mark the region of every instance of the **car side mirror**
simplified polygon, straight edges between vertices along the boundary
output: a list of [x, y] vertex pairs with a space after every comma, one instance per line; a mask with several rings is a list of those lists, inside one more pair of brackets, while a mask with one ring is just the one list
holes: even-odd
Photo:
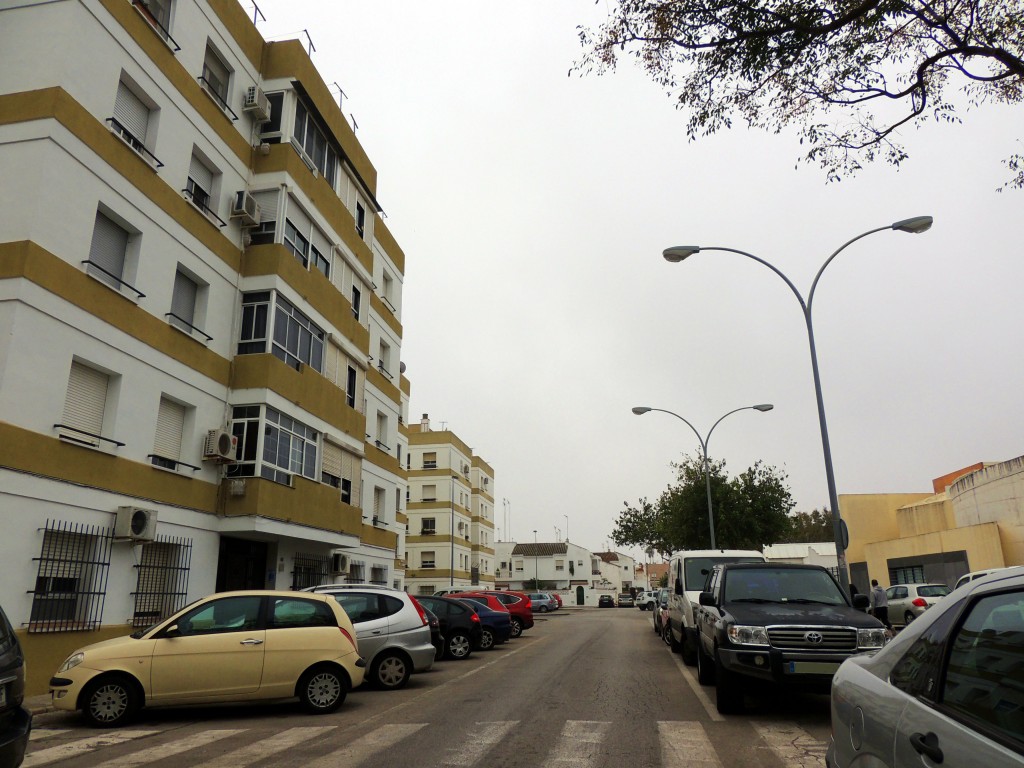
[[866, 611], [870, 604], [870, 600], [868, 596], [860, 593], [853, 595], [852, 601], [854, 608], [861, 611]]
[[684, 594], [681, 581], [677, 579], [675, 582], [674, 589], [675, 594], [681, 596]]
[[716, 603], [714, 595], [712, 592], [702, 591], [699, 596], [699, 604], [703, 606], [714, 607]]

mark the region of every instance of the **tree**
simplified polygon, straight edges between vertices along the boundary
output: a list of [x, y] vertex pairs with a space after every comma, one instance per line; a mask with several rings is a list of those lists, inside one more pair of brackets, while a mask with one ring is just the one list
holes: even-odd
[[[689, 112], [687, 132], [691, 140], [729, 127], [737, 117], [752, 126], [776, 133], [795, 126], [807, 151], [802, 160], [822, 166], [831, 181], [856, 172], [862, 163], [881, 159], [897, 167], [908, 156], [897, 137], [898, 130], [931, 121], [960, 123], [959, 109], [993, 103], [1019, 104], [1024, 98], [1024, 14], [1019, 0], [957, 0], [941, 3], [918, 0], [617, 0], [606, 22], [595, 30], [579, 28], [584, 53], [575, 70], [602, 73], [613, 70], [620, 56], [628, 51], [658, 85], [664, 86], [680, 108]], [[1024, 188], [1024, 154], [1018, 153], [1003, 161], [1013, 175], [1006, 186]]]
[[785, 541], [787, 543], [802, 543], [831, 542], [834, 538], [833, 518], [829, 509], [816, 509], [809, 512], [794, 512], [790, 517], [792, 531]]
[[[731, 480], [727, 476], [724, 461], [709, 461], [717, 547], [758, 549], [781, 540], [792, 530], [788, 514], [794, 505], [784, 474], [759, 462]], [[618, 544], [651, 548], [665, 555], [676, 549], [697, 549], [710, 547], [710, 531], [703, 461], [701, 457], [685, 456], [680, 463], [672, 465], [677, 475], [677, 484], [666, 488], [655, 504], [643, 498], [635, 508], [625, 503], [626, 508], [617, 521], [611, 538]]]

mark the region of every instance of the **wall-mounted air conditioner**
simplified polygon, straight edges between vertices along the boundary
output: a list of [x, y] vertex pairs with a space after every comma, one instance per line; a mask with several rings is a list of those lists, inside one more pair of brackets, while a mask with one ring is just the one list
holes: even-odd
[[259, 224], [261, 219], [261, 214], [259, 205], [255, 197], [246, 190], [237, 191], [233, 200], [230, 218], [239, 220], [243, 226], [255, 226]]
[[157, 517], [157, 511], [129, 506], [117, 507], [114, 534], [115, 539], [128, 540], [135, 542], [142, 542], [153, 541], [156, 535]]
[[250, 86], [246, 91], [243, 104], [243, 111], [249, 113], [257, 122], [264, 122], [269, 120], [271, 116], [271, 105], [267, 96], [258, 86]]
[[237, 446], [237, 437], [223, 429], [213, 429], [208, 431], [204, 443], [204, 460], [227, 461], [234, 459]]
[[347, 573], [348, 569], [348, 555], [341, 553], [333, 553], [331, 559], [331, 570], [333, 575]]

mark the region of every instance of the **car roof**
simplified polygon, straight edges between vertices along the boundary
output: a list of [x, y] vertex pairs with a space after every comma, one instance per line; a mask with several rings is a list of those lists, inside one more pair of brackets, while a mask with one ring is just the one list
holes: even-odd
[[328, 584], [304, 588], [300, 591], [319, 593], [344, 590], [356, 590], [379, 591], [407, 594], [403, 590], [399, 590], [391, 587], [381, 585], [369, 584]]

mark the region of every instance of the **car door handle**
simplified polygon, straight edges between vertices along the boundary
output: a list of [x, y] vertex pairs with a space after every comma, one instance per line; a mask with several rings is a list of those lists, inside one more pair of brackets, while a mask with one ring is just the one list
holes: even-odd
[[379, 635], [383, 634], [383, 630], [373, 630], [371, 634], [375, 635]]
[[263, 644], [264, 641], [259, 639], [247, 639], [239, 642], [244, 645], [258, 645]]
[[937, 764], [942, 763], [944, 758], [943, 752], [939, 746], [937, 735], [933, 731], [926, 734], [915, 733], [910, 736], [911, 743], [917, 753], [925, 755]]

